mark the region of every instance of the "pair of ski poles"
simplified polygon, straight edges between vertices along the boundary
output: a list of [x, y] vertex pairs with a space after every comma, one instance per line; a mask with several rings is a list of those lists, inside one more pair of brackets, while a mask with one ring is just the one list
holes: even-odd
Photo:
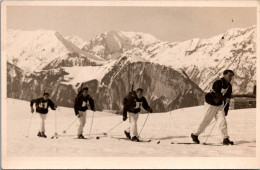
[[[91, 123], [89, 134], [89, 138], [91, 135], [92, 130], [94, 119], [94, 112], [96, 111], [93, 111]], [[64, 135], [70, 127], [75, 123], [78, 118], [78, 117], [74, 119], [65, 130], [63, 130]]]
[[[57, 113], [55, 110], [55, 132], [53, 136], [51, 137], [52, 139], [56, 137], [57, 138], [58, 138], [57, 127]], [[30, 129], [33, 116], [33, 113], [30, 118], [29, 126], [28, 127], [26, 136], [27, 138], [29, 137], [29, 133]], [[94, 115], [94, 110], [93, 112], [91, 124], [89, 135], [90, 138], [91, 134], [91, 133], [93, 125]], [[65, 133], [66, 133], [66, 132], [74, 123], [77, 119], [77, 118], [66, 128], [67, 129], [62, 132]]]
[[[107, 132], [103, 132], [104, 135], [107, 135], [108, 133], [109, 132], [116, 128], [117, 127], [122, 123], [124, 122], [122, 121], [119, 122], [119, 123], [114, 126], [109, 130]], [[149, 112], [148, 114], [141, 129], [138, 136], [139, 137], [147, 121], [150, 114]]]

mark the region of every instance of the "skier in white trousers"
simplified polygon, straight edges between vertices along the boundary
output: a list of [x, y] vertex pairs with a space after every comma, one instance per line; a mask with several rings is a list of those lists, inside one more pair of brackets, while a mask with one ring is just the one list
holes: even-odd
[[128, 96], [125, 97], [123, 101], [124, 105], [123, 114], [123, 120], [124, 122], [127, 118], [127, 114], [129, 118], [129, 126], [124, 132], [127, 138], [131, 139], [133, 141], [139, 142], [138, 136], [138, 132], [137, 123], [139, 115], [139, 111], [140, 112], [142, 108], [152, 113], [152, 110], [148, 104], [147, 101], [143, 95], [143, 89], [139, 88], [138, 88], [136, 92], [130, 92]]
[[57, 106], [49, 98], [49, 94], [44, 92], [43, 97], [31, 100], [30, 104], [31, 108], [31, 111], [33, 114], [34, 110], [33, 106], [35, 103], [36, 107], [36, 112], [37, 112], [40, 119], [40, 126], [39, 131], [37, 135], [38, 137], [42, 137], [46, 138], [47, 137], [45, 133], [45, 121], [47, 117], [48, 110], [49, 106], [52, 110], [56, 110]]
[[86, 119], [87, 115], [86, 111], [87, 111], [89, 107], [92, 111], [95, 111], [94, 105], [94, 101], [90, 95], [88, 95], [88, 88], [86, 87], [79, 92], [75, 99], [74, 103], [74, 107], [75, 115], [78, 117], [80, 125], [79, 125], [77, 133], [79, 139], [84, 139], [85, 137], [83, 135], [83, 129], [86, 123]]
[[205, 131], [206, 127], [210, 124], [214, 117], [216, 118], [216, 121], [220, 121], [219, 128], [220, 131], [223, 139], [223, 145], [228, 145], [232, 143], [234, 143], [233, 142], [229, 140], [227, 123], [226, 118], [228, 112], [230, 100], [232, 92], [232, 86], [230, 82], [233, 79], [234, 73], [232, 70], [225, 70], [223, 73], [223, 78], [216, 80], [213, 84], [212, 90], [208, 93], [205, 96], [205, 102], [204, 106], [205, 110], [205, 114], [198, 128], [195, 132], [191, 134], [192, 140], [196, 143], [200, 143], [198, 136]]

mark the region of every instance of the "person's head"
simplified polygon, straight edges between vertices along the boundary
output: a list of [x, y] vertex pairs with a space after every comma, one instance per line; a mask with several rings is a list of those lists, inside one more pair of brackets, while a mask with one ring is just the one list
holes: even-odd
[[88, 94], [88, 87], [86, 87], [82, 89], [82, 94], [85, 98]]
[[224, 78], [227, 82], [231, 82], [232, 78], [233, 80], [234, 72], [231, 70], [226, 70], [223, 72], [223, 76]]
[[142, 88], [138, 88], [136, 91], [136, 94], [138, 98], [142, 98], [143, 96], [143, 89]]
[[49, 95], [50, 94], [45, 92], [43, 95], [43, 99], [46, 100], [48, 100], [49, 96]]

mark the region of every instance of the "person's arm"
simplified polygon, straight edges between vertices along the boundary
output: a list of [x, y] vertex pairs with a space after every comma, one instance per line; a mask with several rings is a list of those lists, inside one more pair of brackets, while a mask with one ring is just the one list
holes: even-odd
[[40, 99], [34, 99], [30, 101], [31, 113], [35, 112], [34, 111], [34, 107], [33, 109], [34, 102], [35, 103]]
[[213, 87], [214, 92], [217, 99], [219, 100], [226, 101], [226, 97], [222, 95], [221, 90], [222, 88], [222, 84], [221, 80], [217, 80], [219, 81], [214, 82]]
[[93, 98], [91, 97], [89, 97], [89, 101], [90, 107], [92, 111], [95, 111], [95, 107]]
[[53, 101], [49, 99], [48, 102], [49, 105], [52, 110], [56, 110], [57, 106], [52, 102]]
[[[232, 85], [230, 85], [228, 90], [226, 94], [224, 95], [230, 100], [232, 93]], [[225, 101], [224, 105], [225, 103], [224, 113], [225, 111], [225, 116], [229, 115], [228, 114], [230, 103], [228, 102], [227, 104]]]
[[32, 99], [30, 102], [30, 107], [33, 107], [34, 103], [36, 103], [38, 99]]
[[149, 105], [145, 97], [143, 97], [143, 100], [142, 105], [144, 109], [150, 112], [152, 112], [152, 110]]

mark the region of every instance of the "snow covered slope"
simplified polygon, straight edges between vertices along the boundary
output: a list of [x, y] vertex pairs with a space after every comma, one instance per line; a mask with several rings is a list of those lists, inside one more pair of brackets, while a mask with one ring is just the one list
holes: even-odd
[[143, 57], [149, 61], [161, 64], [175, 68], [183, 69], [191, 79], [201, 87], [204, 91], [208, 91], [211, 87], [214, 80], [220, 77], [225, 69], [233, 69], [236, 75], [233, 82], [233, 93], [245, 93], [252, 92], [256, 77], [256, 36], [255, 32], [257, 27], [253, 27], [245, 28], [244, 29], [238, 28], [231, 29], [224, 33], [209, 39], [194, 39], [178, 43], [172, 43], [156, 44], [153, 48], [149, 48], [139, 53]]
[[85, 46], [88, 42], [77, 36], [69, 35], [68, 36], [64, 36], [64, 40], [65, 39], [81, 49]]
[[103, 62], [104, 60], [89, 54], [77, 47], [68, 41], [64, 39], [62, 35], [55, 31], [49, 30], [26, 31], [14, 30], [8, 30], [7, 35], [6, 49], [4, 53], [7, 57], [8, 62], [12, 63], [25, 71], [29, 72], [38, 71], [42, 69], [51, 62], [56, 59], [62, 58], [66, 58], [70, 57], [70, 53], [75, 54], [85, 57], [86, 59], [96, 63]]
[[[30, 111], [29, 102], [11, 99], [7, 99], [7, 130], [7, 147], [7, 152], [8, 156], [25, 157], [29, 157], [33, 156], [42, 157], [52, 156], [59, 157], [113, 157], [140, 157], [144, 156], [149, 157], [238, 157], [254, 157], [256, 154], [256, 109], [231, 110], [227, 118], [230, 138], [237, 144], [233, 146], [213, 146], [220, 144], [222, 140], [219, 133], [217, 124], [207, 142], [213, 145], [179, 144], [175, 143], [191, 143], [190, 134], [196, 129], [203, 114], [203, 106], [180, 109], [163, 114], [159, 113], [150, 115], [146, 125], [141, 135], [141, 139], [152, 139], [151, 143], [137, 143], [116, 138], [124, 138], [123, 131], [127, 124], [122, 124], [109, 133], [109, 137], [102, 137], [100, 134], [110, 129], [122, 120], [122, 116], [118, 116], [107, 112], [96, 112], [93, 125], [92, 133], [94, 134], [90, 140], [75, 140], [78, 121], [64, 134], [62, 132], [75, 118], [73, 109], [61, 107], [57, 110], [57, 123], [58, 132], [61, 136], [57, 139], [49, 139], [54, 133], [55, 123], [55, 111], [49, 111], [46, 123], [46, 129], [47, 139], [39, 138], [36, 136], [39, 126], [39, 122], [38, 115], [34, 114], [32, 118], [32, 122], [28, 138], [25, 137], [26, 135], [31, 115]], [[90, 127], [90, 121], [92, 116], [92, 112], [88, 110], [86, 126], [83, 133], [88, 135]], [[138, 123], [140, 129], [147, 115], [141, 113]], [[199, 139], [203, 142], [212, 126], [212, 124]], [[98, 134], [101, 138], [98, 140], [95, 138]], [[157, 144], [159, 140], [161, 144]], [[176, 144], [171, 144], [172, 141]]]
[[143, 33], [116, 31], [107, 32], [97, 36], [82, 48], [89, 53], [103, 58], [112, 60], [120, 58], [120, 56], [132, 56], [142, 58], [148, 61], [174, 68], [186, 72], [190, 79], [199, 85], [200, 88], [205, 91], [209, 91], [214, 80], [220, 77], [225, 69], [231, 69], [235, 71], [236, 76], [233, 83], [234, 89], [233, 87], [234, 93], [248, 93], [252, 92], [256, 77], [255, 78], [256, 72], [256, 27], [254, 26], [247, 28], [234, 28], [223, 33], [208, 39], [203, 39], [197, 38], [181, 42], [164, 42], [157, 39], [153, 36], [149, 34]]

